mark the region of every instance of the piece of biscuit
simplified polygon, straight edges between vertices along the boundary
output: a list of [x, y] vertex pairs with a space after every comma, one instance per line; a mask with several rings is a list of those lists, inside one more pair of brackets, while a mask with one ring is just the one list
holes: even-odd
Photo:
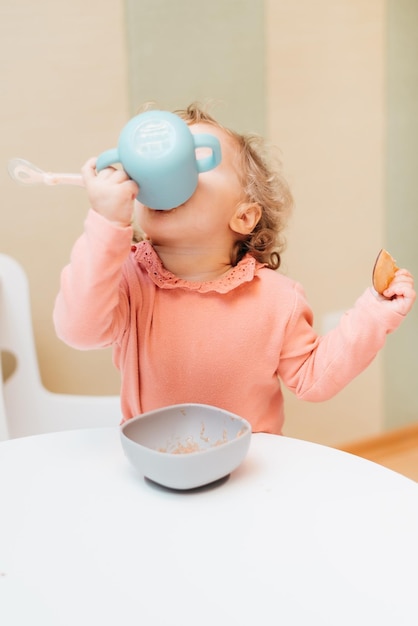
[[398, 268], [394, 259], [384, 248], [378, 254], [373, 270], [372, 281], [374, 289], [381, 295], [388, 287], [392, 281], [396, 272], [400, 268]]

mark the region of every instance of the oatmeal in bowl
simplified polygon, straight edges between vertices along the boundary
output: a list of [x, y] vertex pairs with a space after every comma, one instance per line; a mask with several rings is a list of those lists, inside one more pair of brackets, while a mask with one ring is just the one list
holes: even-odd
[[183, 490], [196, 488], [213, 482], [228, 475], [240, 465], [248, 452], [251, 435], [251, 426], [246, 420], [234, 414], [219, 408], [207, 405], [190, 403], [170, 406], [149, 412], [127, 421], [121, 427], [121, 442], [126, 456], [131, 463], [142, 475], [155, 482], [166, 487]]

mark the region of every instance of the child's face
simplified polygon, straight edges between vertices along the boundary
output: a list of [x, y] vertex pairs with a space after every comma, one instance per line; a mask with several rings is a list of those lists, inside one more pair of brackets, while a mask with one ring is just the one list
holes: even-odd
[[222, 153], [221, 163], [215, 168], [207, 172], [199, 174], [198, 186], [192, 197], [183, 204], [176, 208], [169, 211], [159, 210], [154, 210], [137, 203], [136, 218], [140, 226], [154, 244], [159, 245], [185, 245], [192, 246], [201, 245], [231, 243], [235, 240], [236, 235], [230, 228], [229, 223], [239, 205], [246, 200], [244, 194], [238, 168], [238, 148], [233, 139], [222, 129], [207, 123], [190, 125], [191, 133], [206, 133], [215, 135], [220, 141]]

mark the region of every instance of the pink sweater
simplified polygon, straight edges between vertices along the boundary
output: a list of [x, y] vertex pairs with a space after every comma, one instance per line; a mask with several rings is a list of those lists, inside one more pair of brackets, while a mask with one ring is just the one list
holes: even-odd
[[196, 283], [180, 279], [165, 269], [149, 241], [131, 247], [132, 229], [115, 226], [91, 210], [86, 220], [85, 231], [75, 244], [69, 265], [64, 268], [54, 311], [54, 320], [58, 337], [75, 348], [88, 349], [113, 346], [114, 363], [121, 373], [121, 402], [124, 421], [141, 413], [171, 404], [195, 402], [219, 406], [244, 417], [251, 423], [254, 432], [281, 433], [284, 419], [283, 399], [280, 380], [300, 398], [311, 401], [324, 401], [336, 394], [367, 366], [384, 344], [386, 335], [399, 325], [403, 316], [382, 305], [368, 289], [343, 317], [338, 327], [321, 338], [312, 327], [313, 316], [301, 286], [292, 280], [256, 262], [253, 257], [247, 256], [224, 277], [210, 282]]

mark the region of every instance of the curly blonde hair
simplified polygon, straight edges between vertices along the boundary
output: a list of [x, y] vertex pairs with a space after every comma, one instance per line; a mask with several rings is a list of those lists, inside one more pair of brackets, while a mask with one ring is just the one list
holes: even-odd
[[[231, 254], [231, 263], [234, 267], [249, 252], [256, 260], [275, 270], [279, 268], [286, 242], [283, 234], [293, 202], [292, 196], [288, 184], [281, 174], [279, 162], [274, 166], [265, 141], [262, 137], [256, 134], [241, 134], [222, 125], [201, 105], [197, 102], [190, 104], [187, 108], [172, 111], [189, 125], [200, 123], [207, 123], [221, 129], [229, 135], [237, 145], [240, 162], [240, 168], [244, 193], [249, 203], [257, 203], [261, 209], [261, 217], [256, 226], [250, 234], [237, 240]], [[153, 107], [153, 103], [148, 103], [142, 107], [142, 111], [147, 110]], [[141, 239], [140, 233], [136, 230], [134, 238], [137, 242]]]
[[281, 174], [279, 164], [274, 167], [265, 142], [261, 136], [254, 134], [241, 134], [225, 127], [214, 119], [199, 103], [193, 103], [185, 109], [173, 111], [189, 124], [204, 123], [211, 124], [225, 131], [236, 143], [238, 147], [244, 192], [248, 202], [255, 202], [260, 206], [262, 211], [260, 220], [250, 234], [236, 242], [231, 259], [232, 265], [236, 265], [248, 252], [258, 261], [265, 264], [272, 269], [278, 269], [286, 242], [283, 234], [293, 202], [289, 186]]

